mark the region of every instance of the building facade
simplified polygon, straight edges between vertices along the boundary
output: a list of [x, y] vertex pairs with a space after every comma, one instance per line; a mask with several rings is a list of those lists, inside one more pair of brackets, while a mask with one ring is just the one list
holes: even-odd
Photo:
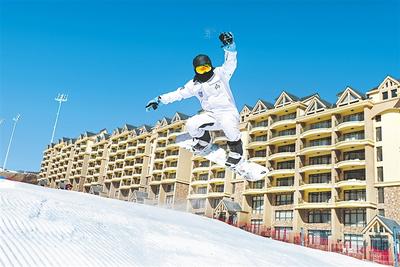
[[[337, 103], [329, 103], [316, 94], [301, 98], [283, 91], [273, 103], [259, 99], [253, 107], [245, 105], [241, 111], [240, 125], [247, 159], [274, 169], [263, 180], [252, 182], [246, 181], [225, 168], [181, 148], [175, 142], [176, 136], [185, 131], [185, 122], [188, 116], [177, 112], [172, 119], [164, 118], [153, 127], [148, 126], [136, 127], [127, 124], [109, 134], [104, 130], [97, 134], [85, 133], [75, 139], [64, 138], [48, 146], [43, 155], [40, 184], [56, 188], [64, 188], [67, 182], [75, 190], [128, 201], [137, 201], [139, 191], [144, 203], [168, 207], [225, 220], [227, 211], [231, 222], [256, 228], [263, 227], [280, 231], [304, 232], [310, 237], [326, 237], [356, 245], [362, 244], [364, 227], [378, 215], [387, 217], [395, 221], [400, 221], [400, 140], [400, 81], [388, 76], [376, 87], [364, 94], [350, 87], [337, 94]], [[226, 146], [226, 139], [222, 132], [213, 132], [213, 140], [221, 146]]]

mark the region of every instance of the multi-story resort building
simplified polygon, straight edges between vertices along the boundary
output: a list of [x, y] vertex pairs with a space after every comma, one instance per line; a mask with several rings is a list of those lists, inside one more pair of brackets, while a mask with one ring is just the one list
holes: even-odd
[[[109, 136], [104, 129], [97, 134], [87, 132], [76, 139], [60, 139], [57, 143], [49, 145], [43, 155], [40, 184], [63, 189], [68, 182], [75, 190], [123, 200], [134, 201], [186, 210], [190, 212], [224, 220], [240, 225], [247, 225], [254, 229], [265, 228], [285, 232], [301, 232], [310, 237], [317, 236], [361, 246], [366, 239], [372, 244], [390, 240], [382, 227], [372, 227], [389, 220], [400, 221], [400, 110], [400, 81], [388, 76], [376, 87], [364, 94], [350, 87], [338, 93], [336, 103], [329, 103], [316, 94], [301, 98], [283, 91], [273, 104], [259, 99], [253, 107], [245, 105], [241, 111], [240, 125], [247, 159], [274, 169], [262, 180], [250, 183], [229, 170], [181, 148], [175, 142], [176, 135], [185, 131], [185, 122], [188, 116], [177, 112], [172, 119], [164, 118], [153, 127], [147, 126], [137, 127], [126, 125], [113, 131]], [[213, 132], [214, 142], [226, 147], [226, 138], [222, 132]]]

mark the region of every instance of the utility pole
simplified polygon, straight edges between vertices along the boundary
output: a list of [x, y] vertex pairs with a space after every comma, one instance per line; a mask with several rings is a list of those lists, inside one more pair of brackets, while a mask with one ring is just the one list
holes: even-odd
[[17, 123], [18, 122], [20, 118], [20, 114], [16, 114], [18, 115], [14, 118], [13, 117], [14, 124], [13, 128], [9, 142], [6, 154], [3, 165], [3, 170], [5, 170], [8, 157], [9, 153], [9, 152], [11, 145], [15, 130]]
[[55, 133], [57, 125], [59, 115], [61, 107], [61, 105], [63, 102], [67, 102], [67, 100], [68, 96], [64, 94], [58, 94], [58, 95], [55, 99], [55, 101], [59, 102], [59, 105], [58, 110], [56, 115], [56, 119], [54, 125], [51, 139], [51, 143], [53, 143]]

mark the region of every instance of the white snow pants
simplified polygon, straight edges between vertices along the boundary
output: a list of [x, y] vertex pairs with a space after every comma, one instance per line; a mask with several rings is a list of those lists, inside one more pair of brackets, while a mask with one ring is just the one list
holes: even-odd
[[222, 130], [229, 141], [236, 141], [241, 138], [241, 134], [239, 128], [239, 114], [235, 111], [230, 111], [208, 112], [208, 111], [201, 114], [196, 115], [188, 119], [186, 124], [186, 128], [189, 134], [193, 137], [200, 137], [204, 135], [205, 130], [213, 131], [218, 130]]

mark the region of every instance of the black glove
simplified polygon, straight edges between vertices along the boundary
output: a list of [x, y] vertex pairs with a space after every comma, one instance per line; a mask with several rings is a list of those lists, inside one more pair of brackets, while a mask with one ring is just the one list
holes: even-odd
[[160, 98], [159, 96], [153, 99], [148, 102], [145, 108], [146, 108], [146, 111], [149, 111], [151, 109], [156, 110], [158, 107], [160, 103]]
[[234, 42], [233, 35], [231, 32], [224, 32], [219, 35], [220, 42], [221, 41], [223, 44], [223, 46], [231, 45]]

